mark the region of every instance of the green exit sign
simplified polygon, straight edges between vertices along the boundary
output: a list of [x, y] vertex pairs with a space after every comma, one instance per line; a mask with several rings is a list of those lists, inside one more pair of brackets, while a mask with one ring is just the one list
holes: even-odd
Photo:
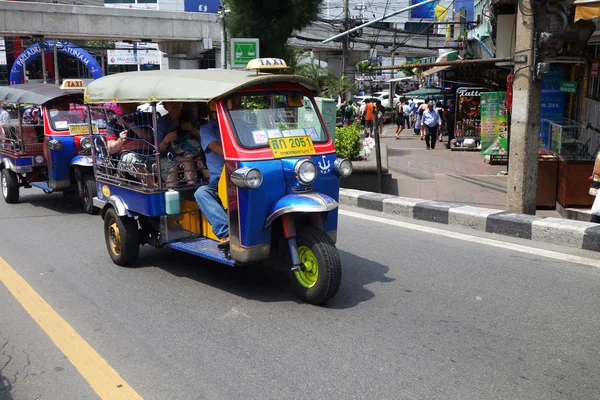
[[560, 86], [560, 90], [561, 92], [572, 93], [576, 93], [577, 91], [577, 82], [567, 81], [561, 81]]

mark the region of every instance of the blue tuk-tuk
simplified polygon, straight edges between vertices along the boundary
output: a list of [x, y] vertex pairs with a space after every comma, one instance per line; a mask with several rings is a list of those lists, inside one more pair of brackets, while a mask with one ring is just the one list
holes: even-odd
[[37, 187], [46, 193], [59, 192], [76, 192], [81, 198], [82, 206], [87, 213], [94, 214], [99, 211], [93, 206], [96, 187], [92, 167], [90, 125], [95, 133], [106, 128], [106, 122], [102, 110], [97, 110], [88, 118], [87, 107], [83, 105], [83, 80], [65, 80], [60, 87], [47, 84], [23, 84], [4, 87], [0, 87], [0, 102], [2, 106], [0, 113], [0, 186], [3, 198], [8, 203], [18, 203], [21, 188]]
[[[170, 70], [121, 73], [100, 78], [86, 87], [86, 103], [133, 103], [129, 108], [133, 110], [140, 103], [152, 103], [152, 113], [135, 112], [123, 118], [131, 122], [121, 137], [98, 134], [94, 138], [95, 170], [97, 193], [94, 203], [102, 212], [107, 250], [114, 263], [127, 266], [136, 262], [140, 245], [166, 246], [230, 266], [265, 263], [286, 269], [298, 297], [313, 304], [324, 304], [337, 293], [341, 279], [341, 262], [335, 243], [337, 238], [339, 179], [352, 173], [351, 161], [337, 158], [333, 142], [314, 99], [319, 89], [314, 81], [300, 76], [257, 73], [259, 69], [286, 67], [282, 59], [259, 59], [248, 66], [256, 72], [228, 70]], [[218, 181], [218, 201], [226, 212], [230, 241], [220, 242], [207, 218], [200, 210], [195, 195], [200, 188]], [[165, 132], [160, 132], [167, 119], [179, 122], [172, 127], [178, 134], [184, 125], [181, 108], [196, 122], [207, 115], [209, 122], [184, 134], [196, 140], [196, 151], [186, 155], [164, 145]], [[218, 130], [224, 161], [222, 171], [207, 171], [210, 143], [203, 142], [209, 125]], [[160, 100], [170, 113], [159, 118], [155, 107]], [[120, 138], [130, 146], [123, 152]]]

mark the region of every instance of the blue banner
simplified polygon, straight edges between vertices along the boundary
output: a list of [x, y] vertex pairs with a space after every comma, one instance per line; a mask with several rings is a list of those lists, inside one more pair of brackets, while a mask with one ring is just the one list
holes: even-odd
[[[417, 19], [429, 20], [433, 20], [435, 16], [435, 8], [437, 4], [437, 0], [436, 2], [426, 4], [416, 8], [410, 10], [410, 18]], [[411, 5], [419, 4], [426, 0], [411, 0]]]
[[[94, 57], [84, 50], [68, 42], [57, 41], [57, 51], [75, 58], [89, 70], [95, 80], [102, 76], [102, 71], [101, 67]], [[41, 45], [37, 43], [23, 51], [17, 58], [12, 66], [10, 73], [9, 80], [10, 85], [23, 83], [24, 66], [29, 65], [30, 62], [41, 54]], [[43, 41], [45, 53], [53, 53], [54, 40]]]
[[220, 4], [221, 4], [220, 0], [184, 0], [184, 11], [189, 12], [215, 13], [217, 13], [219, 9]]
[[[565, 79], [561, 66], [553, 66], [544, 76], [542, 84], [541, 115], [542, 120], [547, 119], [557, 121], [563, 118], [564, 114], [565, 97], [564, 93], [560, 91], [560, 82]], [[549, 124], [542, 121], [540, 131], [540, 149], [544, 152], [549, 152], [551, 143], [551, 134]]]

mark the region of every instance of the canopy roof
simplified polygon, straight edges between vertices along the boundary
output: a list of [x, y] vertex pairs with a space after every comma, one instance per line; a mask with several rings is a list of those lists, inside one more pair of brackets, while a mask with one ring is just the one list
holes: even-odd
[[405, 93], [403, 96], [408, 97], [416, 97], [431, 96], [435, 96], [452, 95], [456, 92], [455, 91], [440, 89], [442, 88], [425, 88], [421, 89]]
[[276, 82], [293, 82], [301, 85], [313, 92], [318, 93], [320, 88], [314, 81], [300, 76], [280, 74], [256, 74], [256, 72], [215, 69], [204, 69], [202, 70], [160, 70], [120, 73], [99, 78], [88, 85], [85, 94], [85, 103], [99, 103], [112, 102], [119, 103], [136, 102], [143, 103], [153, 101], [207, 101], [227, 95], [238, 90], [261, 84]]
[[70, 95], [81, 95], [82, 91], [65, 90], [56, 85], [39, 83], [33, 84], [22, 84], [0, 87], [0, 101], [4, 102], [15, 103], [38, 104], [44, 104], [59, 97]]

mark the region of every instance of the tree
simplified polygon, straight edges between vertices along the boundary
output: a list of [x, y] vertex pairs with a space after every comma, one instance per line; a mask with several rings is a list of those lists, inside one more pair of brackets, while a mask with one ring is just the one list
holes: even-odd
[[260, 56], [282, 58], [286, 56], [285, 45], [294, 30], [301, 30], [317, 19], [322, 0], [226, 0], [226, 4], [230, 10], [228, 17], [228, 26], [231, 37], [250, 38], [258, 38], [260, 42]]

